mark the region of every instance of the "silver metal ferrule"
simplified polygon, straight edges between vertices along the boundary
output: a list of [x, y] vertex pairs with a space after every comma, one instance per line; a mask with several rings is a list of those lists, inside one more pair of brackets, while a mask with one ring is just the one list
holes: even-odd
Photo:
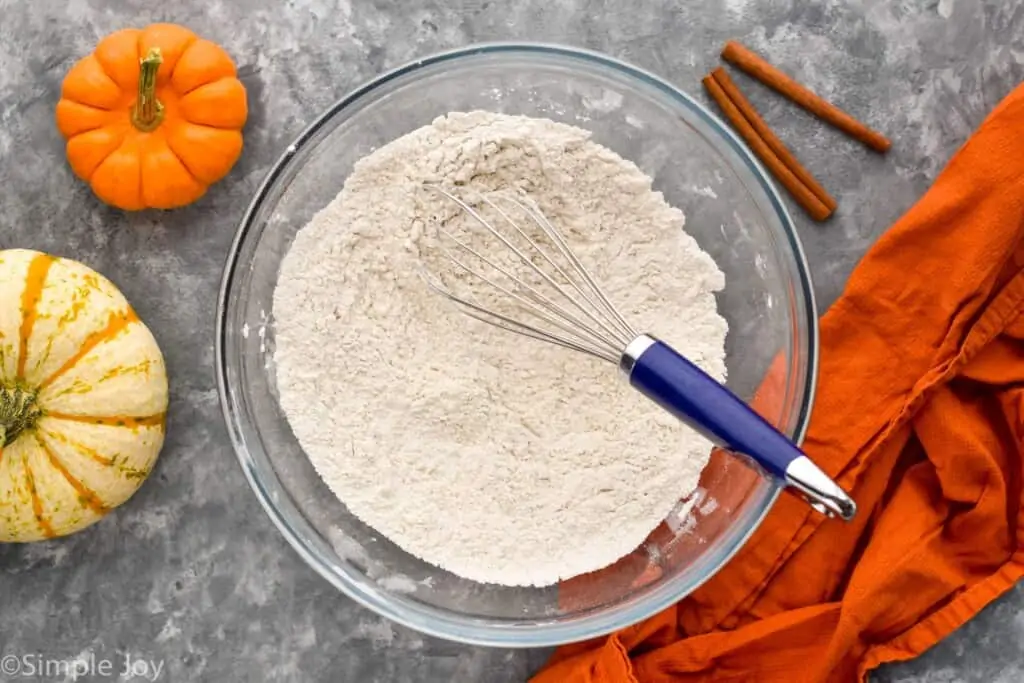
[[636, 363], [642, 354], [657, 342], [655, 338], [645, 334], [641, 334], [631, 341], [625, 348], [620, 359], [619, 368], [628, 380]]
[[853, 499], [806, 456], [799, 456], [788, 465], [785, 472], [786, 482], [801, 493], [811, 507], [831, 518], [839, 517], [847, 522], [855, 516], [857, 507]]

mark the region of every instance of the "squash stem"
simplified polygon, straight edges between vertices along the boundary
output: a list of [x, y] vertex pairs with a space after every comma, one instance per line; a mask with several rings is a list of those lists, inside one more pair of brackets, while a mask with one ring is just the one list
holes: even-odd
[[132, 111], [132, 121], [136, 128], [144, 132], [149, 132], [156, 129], [164, 119], [164, 107], [156, 98], [156, 85], [159, 68], [163, 61], [160, 49], [155, 47], [150, 49], [146, 56], [140, 60], [140, 73], [137, 99]]
[[33, 392], [17, 387], [0, 386], [0, 449], [13, 442], [24, 430], [32, 428], [41, 415], [41, 411], [36, 404], [36, 396]]

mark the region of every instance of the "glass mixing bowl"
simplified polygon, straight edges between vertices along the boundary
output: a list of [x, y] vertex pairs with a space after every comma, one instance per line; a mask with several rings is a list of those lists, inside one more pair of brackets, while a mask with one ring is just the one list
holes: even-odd
[[338, 193], [355, 162], [380, 146], [448, 112], [479, 109], [549, 118], [590, 129], [595, 140], [638, 164], [671, 204], [685, 211], [687, 229], [725, 272], [726, 287], [718, 296], [719, 310], [731, 325], [727, 340], [728, 385], [798, 443], [802, 439], [811, 408], [817, 365], [816, 313], [806, 263], [791, 220], [762, 168], [723, 123], [692, 98], [657, 77], [604, 56], [562, 47], [502, 44], [478, 46], [423, 59], [383, 75], [339, 101], [304, 131], [270, 172], [242, 220], [223, 273], [217, 328], [217, 372], [223, 411], [244, 473], [270, 518], [307, 563], [346, 595], [384, 616], [425, 633], [467, 643], [511, 647], [548, 646], [602, 635], [642, 620], [683, 598], [719, 570], [756, 528], [779, 494], [779, 485], [733, 457], [717, 452], [704, 472], [696, 505], [674, 513], [634, 552], [610, 568], [547, 588], [513, 588], [480, 584], [460, 578], [414, 558], [353, 517], [320, 480], [291, 431], [275, 397], [273, 293], [281, 261], [297, 231]]

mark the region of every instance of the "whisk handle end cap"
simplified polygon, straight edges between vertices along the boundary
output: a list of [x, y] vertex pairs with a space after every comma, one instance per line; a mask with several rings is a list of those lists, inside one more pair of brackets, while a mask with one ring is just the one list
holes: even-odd
[[851, 521], [856, 514], [857, 507], [853, 499], [807, 457], [802, 455], [791, 462], [787, 469], [785, 480], [790, 486], [800, 492], [811, 507], [829, 517]]

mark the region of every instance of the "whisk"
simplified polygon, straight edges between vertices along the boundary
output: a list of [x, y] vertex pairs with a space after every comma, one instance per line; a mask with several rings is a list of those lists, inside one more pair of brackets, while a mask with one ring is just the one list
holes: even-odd
[[[511, 332], [571, 349], [617, 365], [630, 385], [723, 450], [744, 456], [826, 516], [850, 520], [856, 513], [856, 503], [793, 443], [723, 385], [652, 334], [636, 333], [573, 251], [560, 231], [547, 219], [536, 204], [519, 193], [500, 191], [474, 194], [474, 199], [463, 198], [468, 194], [459, 188], [430, 185], [426, 188], [442, 195], [470, 218], [461, 222], [461, 229], [473, 237], [460, 238], [449, 229], [451, 221], [438, 221], [435, 225], [438, 249], [430, 254], [446, 266], [447, 279], [438, 272], [424, 271], [426, 283], [467, 315]], [[475, 245], [489, 242], [497, 251]], [[483, 212], [496, 216], [489, 220]]]

